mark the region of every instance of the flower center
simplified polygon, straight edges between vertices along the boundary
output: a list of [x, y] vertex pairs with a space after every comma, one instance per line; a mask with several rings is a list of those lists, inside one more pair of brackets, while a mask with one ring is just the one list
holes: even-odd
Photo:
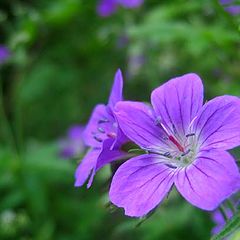
[[174, 144], [173, 145], [168, 152], [167, 157], [171, 163], [172, 163], [176, 166], [180, 166], [180, 167], [189, 165], [190, 164], [194, 161], [196, 154], [197, 151], [195, 141], [195, 134], [191, 134], [190, 136], [186, 135], [183, 139], [185, 140], [182, 142], [178, 141], [177, 139], [172, 136], [169, 136], [169, 141]]
[[191, 133], [181, 136], [178, 133], [175, 126], [170, 127], [164, 126], [164, 124], [157, 120], [157, 125], [158, 125], [162, 128], [165, 135], [162, 139], [167, 147], [160, 149], [160, 155], [162, 155], [167, 158], [168, 162], [170, 163], [172, 167], [179, 167], [186, 166], [190, 164], [194, 161], [197, 151], [196, 137], [195, 133]]

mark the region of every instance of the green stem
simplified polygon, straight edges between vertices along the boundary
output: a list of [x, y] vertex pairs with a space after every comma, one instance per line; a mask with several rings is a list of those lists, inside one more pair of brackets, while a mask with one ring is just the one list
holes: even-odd
[[227, 198], [226, 203], [231, 211], [232, 211], [233, 215], [236, 211], [236, 210], [234, 206], [234, 205], [230, 199], [228, 199]]
[[227, 215], [224, 209], [223, 205], [222, 204], [219, 208], [219, 210], [223, 217], [225, 221], [225, 223], [228, 219]]

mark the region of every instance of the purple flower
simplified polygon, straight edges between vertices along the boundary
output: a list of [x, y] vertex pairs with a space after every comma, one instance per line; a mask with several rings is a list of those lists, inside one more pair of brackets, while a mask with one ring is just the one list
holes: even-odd
[[226, 12], [227, 11], [228, 12], [232, 15], [236, 15], [240, 14], [240, 6], [238, 5], [239, 6], [235, 5], [232, 5], [234, 6], [229, 6], [224, 8]]
[[135, 157], [122, 164], [118, 169], [113, 178], [110, 190], [110, 199], [116, 206], [125, 208], [125, 214], [129, 216], [140, 217], [147, 214], [161, 202], [174, 184], [183, 197], [193, 205], [205, 210], [213, 210], [224, 200], [240, 188], [240, 175], [234, 159], [226, 150], [236, 147], [240, 142], [240, 101], [237, 97], [229, 96], [223, 96], [217, 97], [203, 105], [203, 87], [201, 79], [195, 74], [187, 74], [171, 80], [153, 91], [151, 97], [151, 101], [153, 106], [152, 113], [150, 107], [138, 102], [120, 102], [116, 105], [115, 113], [122, 131], [133, 141], [146, 151], [146, 154]]
[[134, 8], [138, 7], [143, 4], [144, 0], [116, 0], [116, 2], [123, 6], [127, 8]]
[[[212, 229], [212, 233], [213, 235], [217, 234], [221, 231], [225, 224], [225, 220], [223, 216], [220, 211], [221, 210], [216, 210], [215, 212], [214, 210], [213, 216], [213, 220], [216, 224], [216, 226]], [[233, 215], [232, 211], [228, 208], [224, 210], [226, 211], [225, 212], [228, 218], [230, 219]]]
[[220, 4], [224, 5], [229, 4], [230, 4], [234, 1], [232, 0], [219, 0]]
[[74, 125], [76, 126], [72, 126], [68, 131], [67, 138], [65, 139], [60, 140], [59, 145], [60, 143], [60, 156], [67, 159], [79, 156], [80, 154], [84, 152], [85, 148], [85, 145], [83, 141], [83, 131], [84, 127], [80, 125]]
[[10, 52], [8, 48], [6, 46], [2, 45], [0, 45], [0, 64], [2, 64], [7, 61], [10, 56]]
[[111, 15], [117, 10], [117, 6], [118, 6], [115, 0], [100, 0], [100, 1], [97, 7], [97, 12], [100, 16], [105, 17], [107, 17]]
[[97, 13], [101, 16], [103, 17], [107, 17], [113, 14], [117, 9], [119, 5], [120, 5], [126, 8], [136, 8], [140, 6], [143, 2], [145, 0], [100, 0], [98, 5], [97, 8]]
[[219, 0], [220, 4], [224, 6], [225, 11], [226, 11], [232, 15], [236, 15], [240, 14], [240, 5], [237, 5], [237, 2], [235, 6], [235, 4], [233, 0], [220, 0], [220, 2]]
[[84, 142], [91, 148], [86, 155], [76, 170], [75, 179], [76, 177], [75, 186], [78, 187], [82, 186], [89, 177], [91, 175], [87, 186], [90, 187], [94, 176], [96, 171], [105, 165], [113, 161], [118, 160], [127, 154], [127, 153], [121, 150], [122, 145], [128, 140], [119, 128], [114, 115], [113, 111], [116, 103], [122, 100], [122, 94], [123, 82], [122, 75], [119, 69], [116, 74], [109, 100], [107, 105], [100, 104], [96, 106], [89, 121], [83, 134]]

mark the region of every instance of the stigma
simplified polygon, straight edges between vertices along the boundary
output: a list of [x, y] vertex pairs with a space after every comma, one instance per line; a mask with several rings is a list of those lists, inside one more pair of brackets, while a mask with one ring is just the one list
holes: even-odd
[[184, 153], [184, 147], [171, 135], [170, 134], [169, 139], [178, 149], [180, 151], [183, 153]]

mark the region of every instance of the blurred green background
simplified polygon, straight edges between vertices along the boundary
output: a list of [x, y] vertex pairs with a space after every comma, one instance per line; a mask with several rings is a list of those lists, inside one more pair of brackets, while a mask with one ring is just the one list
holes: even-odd
[[[175, 76], [190, 72], [197, 72], [204, 79], [206, 100], [220, 94], [229, 94], [240, 95], [240, 85], [239, 16], [233, 16], [226, 12], [218, 1], [204, 0], [174, 0], [170, 1], [146, 0], [140, 8], [136, 9], [119, 8], [115, 15], [102, 19], [96, 12], [97, 0], [25, 0], [0, 0], [0, 43], [9, 47], [12, 55], [7, 62], [1, 65], [1, 82], [3, 98], [0, 115], [0, 239], [41, 240], [55, 239], [59, 240], [126, 239], [153, 240], [157, 239], [172, 240], [186, 239], [203, 240], [209, 239], [213, 225], [210, 213], [194, 208], [186, 202], [175, 192], [171, 193], [154, 215], [139, 226], [141, 220], [125, 217], [122, 210], [107, 207], [108, 199], [106, 182], [111, 174], [107, 166], [97, 176], [90, 190], [74, 188], [74, 173], [78, 160], [64, 160], [59, 157], [59, 139], [63, 137], [70, 126], [74, 124], [85, 124], [94, 106], [100, 102], [106, 103], [116, 68], [122, 68], [125, 81], [125, 99], [148, 101], [152, 89]], [[237, 149], [234, 154], [239, 158]]]

